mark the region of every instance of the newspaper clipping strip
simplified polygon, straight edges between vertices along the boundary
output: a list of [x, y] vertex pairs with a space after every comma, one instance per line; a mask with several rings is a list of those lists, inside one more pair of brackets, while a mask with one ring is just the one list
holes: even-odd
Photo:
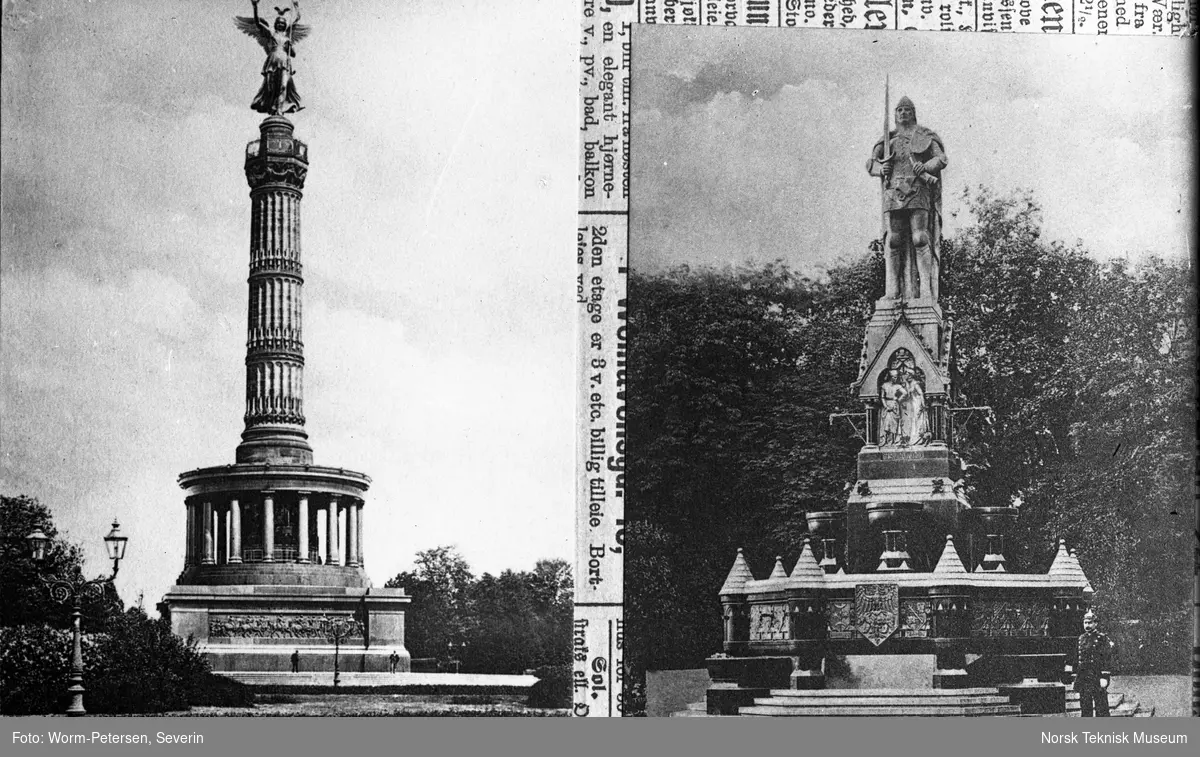
[[1187, 0], [583, 0], [580, 45], [580, 71], [577, 245], [577, 410], [575, 619], [573, 633], [573, 715], [609, 718], [622, 715], [623, 559], [626, 435], [626, 278], [629, 255], [631, 68], [636, 24], [995, 32], [1095, 35], [1188, 35], [1196, 26]]

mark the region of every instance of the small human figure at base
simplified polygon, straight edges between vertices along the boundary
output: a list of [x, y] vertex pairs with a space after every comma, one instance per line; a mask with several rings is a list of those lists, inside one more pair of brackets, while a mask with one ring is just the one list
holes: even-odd
[[1094, 611], [1088, 610], [1083, 619], [1084, 633], [1079, 637], [1077, 674], [1073, 689], [1080, 694], [1081, 717], [1110, 717], [1107, 688], [1111, 678], [1110, 666], [1112, 643], [1106, 635], [1098, 631], [1098, 624]]
[[390, 672], [394, 675], [397, 671], [397, 669], [400, 658], [397, 652], [394, 649], [389, 657]]
[[291, 656], [292, 673], [299, 673], [300, 654], [297, 648]]

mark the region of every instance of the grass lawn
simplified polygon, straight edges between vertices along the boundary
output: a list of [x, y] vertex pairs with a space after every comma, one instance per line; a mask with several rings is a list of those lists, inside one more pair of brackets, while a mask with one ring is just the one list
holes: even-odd
[[259, 702], [252, 708], [218, 707], [194, 707], [189, 711], [166, 713], [169, 717], [296, 717], [303, 716], [326, 717], [380, 716], [403, 717], [456, 716], [493, 717], [566, 717], [570, 712], [566, 709], [544, 709], [528, 707], [519, 701], [520, 697], [506, 697], [502, 695], [450, 695], [446, 696], [387, 694], [300, 694], [296, 695], [259, 695]]

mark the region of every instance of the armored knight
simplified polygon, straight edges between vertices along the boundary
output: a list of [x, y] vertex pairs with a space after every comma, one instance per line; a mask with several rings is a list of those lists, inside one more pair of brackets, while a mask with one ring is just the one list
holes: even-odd
[[893, 300], [928, 299], [936, 303], [939, 268], [937, 257], [941, 223], [941, 201], [940, 174], [948, 162], [941, 139], [934, 131], [917, 123], [915, 107], [909, 98], [903, 97], [895, 108], [896, 128], [889, 132], [887, 143], [882, 139], [877, 142], [867, 166], [869, 174], [882, 178], [884, 186], [884, 209], [888, 222], [887, 244], [885, 252], [886, 270], [885, 298]]

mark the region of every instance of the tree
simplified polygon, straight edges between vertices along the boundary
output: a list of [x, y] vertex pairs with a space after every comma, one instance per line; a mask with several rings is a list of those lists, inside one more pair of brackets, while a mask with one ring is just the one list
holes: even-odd
[[565, 560], [539, 560], [532, 572], [507, 570], [496, 576], [486, 573], [476, 580], [464, 558], [452, 547], [444, 546], [417, 553], [417, 570], [398, 574], [386, 586], [405, 588], [412, 597], [405, 643], [415, 658], [459, 659], [463, 672], [520, 673], [526, 670], [570, 663], [573, 602], [571, 566]]
[[853, 286], [876, 261], [870, 260], [824, 284], [799, 276], [780, 263], [754, 268], [694, 271], [684, 266], [657, 276], [630, 275], [630, 378], [626, 577], [628, 658], [633, 666], [667, 667], [693, 664], [720, 648], [721, 624], [714, 597], [738, 547], [746, 547], [752, 562], [800, 554], [806, 511], [839, 506], [857, 447], [829, 425], [829, 413], [844, 407], [857, 364], [858, 343], [845, 321], [861, 318], [868, 294]]
[[443, 658], [452, 647], [461, 647], [471, 627], [472, 617], [470, 592], [474, 577], [465, 559], [451, 546], [441, 546], [420, 552], [415, 557], [416, 571], [402, 572], [384, 585], [389, 588], [403, 588], [412, 598], [406, 632], [406, 645], [414, 658]]
[[[7, 627], [48, 624], [56, 628], [69, 628], [71, 624], [71, 607], [53, 600], [38, 575], [69, 575], [83, 571], [82, 551], [79, 546], [60, 539], [49, 510], [35, 498], [21, 496], [0, 496], [0, 521], [5, 547], [0, 556], [0, 600], [4, 609], [0, 616], [0, 624]], [[85, 598], [82, 608], [84, 628], [99, 630], [107, 618], [122, 611], [121, 601], [113, 585], [108, 583], [102, 596]], [[49, 539], [43, 564], [38, 567], [24, 548], [26, 537], [35, 530], [41, 530]]]
[[[1020, 504], [1020, 519], [1005, 551], [1012, 570], [1045, 571], [1058, 538], [1069, 539], [1097, 591], [1097, 606], [1120, 628], [1131, 628], [1127, 647], [1162, 647], [1126, 662], [1142, 669], [1180, 668], [1186, 660], [1190, 524], [1185, 516], [1193, 501], [1195, 319], [1193, 278], [1186, 265], [1150, 259], [1140, 265], [1100, 264], [1082, 248], [1043, 239], [1039, 206], [1027, 192], [1001, 196], [982, 188], [964, 196], [973, 222], [942, 246], [942, 303], [956, 327], [959, 406], [988, 405], [993, 412], [958, 415], [955, 447], [964, 460], [968, 498], [976, 505]], [[716, 271], [681, 268], [655, 275], [629, 275], [629, 441], [626, 535], [627, 659], [633, 669], [694, 666], [719, 649], [722, 636], [716, 593], [740, 545], [760, 571], [779, 553], [790, 563], [799, 552], [807, 511], [843, 507], [861, 440], [827, 423], [830, 412], [855, 409], [846, 390], [854, 378], [865, 323], [881, 290], [882, 260], [877, 252], [836, 269], [820, 282], [795, 275], [781, 264]]]

